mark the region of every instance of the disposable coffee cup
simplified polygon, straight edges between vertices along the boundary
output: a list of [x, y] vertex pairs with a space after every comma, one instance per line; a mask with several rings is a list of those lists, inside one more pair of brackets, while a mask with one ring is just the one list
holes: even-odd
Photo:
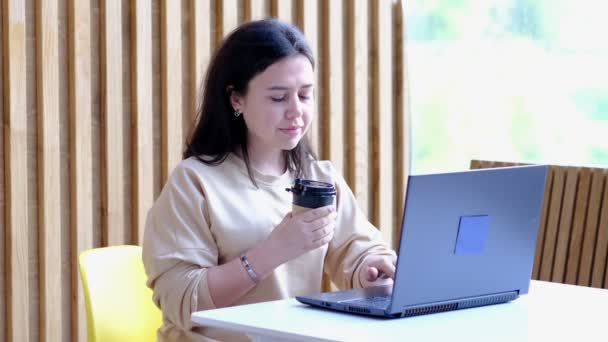
[[327, 206], [332, 204], [336, 195], [336, 190], [333, 184], [318, 181], [299, 179], [299, 178], [295, 180], [294, 185], [290, 188], [285, 189], [293, 194], [292, 208], [292, 212], [296, 213], [316, 208]]

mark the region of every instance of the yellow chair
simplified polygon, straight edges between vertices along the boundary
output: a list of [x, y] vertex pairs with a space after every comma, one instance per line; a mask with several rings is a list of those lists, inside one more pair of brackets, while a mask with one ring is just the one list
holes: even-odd
[[88, 342], [156, 341], [156, 330], [162, 325], [162, 313], [154, 304], [152, 300], [152, 292], [146, 285], [146, 276], [143, 265], [141, 246], [114, 246], [88, 250], [81, 253], [79, 257], [79, 268], [83, 286], [87, 318]]

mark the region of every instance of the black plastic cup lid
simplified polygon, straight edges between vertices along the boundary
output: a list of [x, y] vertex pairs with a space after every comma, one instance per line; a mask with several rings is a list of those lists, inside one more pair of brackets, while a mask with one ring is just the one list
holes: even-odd
[[336, 195], [336, 190], [334, 186], [329, 183], [310, 180], [305, 180], [297, 178], [294, 183], [293, 188], [287, 188], [286, 190], [298, 195], [305, 196], [309, 195], [312, 196], [331, 196]]

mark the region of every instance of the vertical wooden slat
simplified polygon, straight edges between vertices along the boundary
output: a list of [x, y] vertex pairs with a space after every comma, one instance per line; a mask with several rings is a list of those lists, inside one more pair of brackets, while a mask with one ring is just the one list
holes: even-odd
[[544, 191], [542, 209], [540, 223], [538, 229], [532, 275], [532, 279], [540, 279], [540, 269], [542, 261], [543, 250], [548, 220], [549, 205], [551, 201], [554, 181], [554, 176], [555, 172], [553, 167], [550, 166], [547, 172]]
[[317, 1], [298, 0], [296, 4], [297, 8], [296, 13], [296, 23], [304, 34], [316, 59], [315, 74], [315, 86], [314, 90], [315, 104], [315, 109], [316, 115], [311, 124], [308, 135], [312, 146], [313, 151], [319, 155], [322, 150], [322, 141], [320, 129], [321, 126], [322, 102], [323, 97], [322, 92], [321, 74], [322, 70], [319, 49], [319, 10]]
[[234, 29], [238, 26], [238, 0], [221, 0], [217, 2], [216, 11], [216, 40], [215, 38], [216, 49], [220, 44], [225, 36], [226, 36]]
[[[211, 5], [209, 1], [202, 1], [194, 0], [191, 4], [192, 17], [191, 26], [192, 33], [191, 50], [192, 53], [191, 60], [193, 64], [190, 68], [195, 71], [192, 79], [191, 90], [192, 104], [194, 109], [198, 108], [200, 104], [203, 84], [208, 65], [211, 59], [212, 53], [212, 42], [213, 38], [210, 24], [212, 19]], [[194, 121], [197, 110], [193, 110], [191, 120]]]
[[151, 101], [153, 116], [153, 130], [154, 176], [154, 193], [155, 199], [160, 193], [164, 185], [162, 177], [163, 160], [162, 153], [162, 71], [161, 62], [162, 64], [161, 23], [161, 6], [160, 1], [151, 1], [152, 29], [151, 54], [152, 56], [152, 88], [153, 100]]
[[380, 37], [378, 5], [377, 2], [369, 1], [369, 33], [370, 45], [369, 49], [370, 71], [370, 126], [371, 148], [370, 172], [371, 174], [371, 211], [369, 216], [370, 220], [375, 226], [380, 228], [381, 218], [380, 195], [381, 197], [380, 188], [381, 183], [380, 174], [380, 149], [379, 138], [380, 130], [379, 123], [380, 119], [378, 110], [380, 91], [377, 86], [379, 75], [379, 63], [378, 48]]
[[[4, 116], [4, 103], [5, 99], [4, 86], [4, 65], [0, 60], [0, 122], [2, 126], [0, 129], [0, 310], [3, 314], [0, 318], [0, 342], [6, 341], [6, 313], [7, 315], [6, 304], [7, 294], [5, 291], [6, 287], [5, 282], [8, 281], [5, 265], [7, 261], [7, 254], [5, 250], [5, 243], [7, 242], [5, 238], [6, 232], [5, 212], [6, 208], [5, 193], [5, 176], [4, 125], [5, 121]], [[0, 56], [4, 56], [4, 31], [5, 33], [3, 13], [5, 12], [4, 7], [4, 1], [0, 5]]]
[[[601, 233], [602, 238], [608, 240], [608, 180], [608, 170], [604, 169], [604, 197], [602, 209], [602, 214], [600, 226], [600, 231], [599, 236]], [[604, 274], [604, 283], [603, 288], [608, 289], [608, 250], [605, 261]]]
[[604, 179], [602, 169], [594, 169], [592, 173], [591, 194], [589, 200], [589, 205], [583, 239], [577, 284], [585, 286], [589, 286], [591, 281], [592, 266], [595, 253], [595, 248], [598, 231], [598, 224], [600, 217], [601, 202], [604, 185]]
[[372, 68], [372, 136], [374, 140], [373, 149], [373, 178], [376, 183], [373, 188], [377, 189], [374, 193], [372, 216], [377, 226], [382, 230], [385, 241], [394, 247], [395, 240], [392, 235], [395, 228], [393, 220], [394, 216], [393, 174], [394, 170], [393, 119], [393, 105], [391, 96], [385, 94], [393, 94], [392, 86], [393, 82], [391, 66], [393, 59], [392, 43], [393, 39], [391, 21], [392, 15], [390, 2], [380, 1], [374, 1], [370, 3], [371, 30], [371, 48], [372, 54], [370, 64]]
[[62, 301], [61, 280], [61, 227], [60, 206], [61, 202], [60, 193], [60, 145], [59, 82], [58, 5], [57, 1], [49, 0], [40, 2], [36, 8], [37, 95], [38, 99], [38, 158], [39, 218], [40, 284], [40, 337], [46, 341], [60, 341], [63, 335], [62, 328], [62, 317], [60, 309]]
[[344, 173], [344, 70], [343, 66], [344, 60], [343, 42], [344, 38], [343, 29], [343, 14], [342, 1], [328, 1], [323, 3], [321, 17], [322, 37], [323, 43], [321, 52], [323, 65], [322, 75], [323, 103], [321, 120], [323, 139], [327, 141], [321, 154], [321, 158], [331, 160], [338, 173]]
[[346, 79], [345, 85], [346, 107], [346, 160], [345, 177], [354, 193], [360, 206], [367, 216], [369, 212], [369, 196], [370, 192], [369, 181], [369, 162], [370, 158], [369, 149], [369, 97], [368, 86], [369, 82], [368, 57], [368, 2], [364, 0], [355, 0], [346, 4], [346, 36], [347, 47], [345, 51], [347, 60], [345, 73]]
[[407, 185], [407, 178], [410, 172], [410, 117], [407, 90], [406, 57], [404, 15], [403, 1], [398, 1], [393, 4], [393, 27], [394, 37], [393, 41], [394, 61], [394, 84], [395, 114], [394, 137], [395, 143], [394, 158], [395, 162], [394, 171], [395, 169], [394, 192], [393, 237], [394, 241], [399, 241], [401, 230], [404, 202]]
[[132, 110], [133, 162], [133, 210], [133, 243], [141, 244], [143, 240], [143, 235], [146, 216], [154, 201], [153, 128], [153, 108], [150, 100], [153, 96], [152, 87], [152, 9], [150, 1], [144, 0], [131, 1], [131, 29], [133, 46], [131, 50], [133, 71], [131, 90], [133, 95]]
[[608, 260], [606, 260], [605, 279], [604, 277], [603, 289], [604, 288], [608, 288]]
[[193, 34], [191, 23], [192, 17], [191, 8], [191, 0], [180, 0], [180, 5], [181, 21], [179, 22], [181, 41], [181, 88], [182, 92], [181, 96], [182, 110], [181, 109], [182, 117], [182, 130], [181, 128], [182, 135], [180, 149], [178, 155], [179, 160], [181, 161], [185, 143], [193, 126], [192, 126], [194, 114], [196, 112], [195, 107], [196, 97], [192, 97], [192, 92], [191, 85], [196, 82], [198, 77], [195, 73], [194, 64], [191, 59], [194, 55]]
[[100, 4], [101, 57], [102, 99], [102, 144], [102, 161], [101, 165], [102, 187], [102, 225], [104, 245], [118, 245], [126, 243], [125, 237], [124, 182], [123, 119], [123, 86], [122, 19], [122, 8], [120, 2], [109, 0], [102, 0]]
[[601, 288], [608, 288], [608, 180], [606, 174], [607, 171], [604, 168], [603, 172], [597, 172], [594, 176], [602, 178], [601, 185], [602, 193], [601, 202], [600, 217], [597, 234], [593, 268], [591, 282], [591, 286]]
[[550, 281], [551, 279], [555, 250], [560, 213], [564, 193], [565, 171], [563, 168], [556, 168], [555, 171], [549, 210], [548, 221], [545, 234], [542, 258], [540, 268], [540, 280]]
[[72, 287], [73, 277], [77, 275], [73, 271], [73, 263], [71, 258], [73, 251], [72, 245], [71, 214], [71, 189], [72, 182], [70, 150], [70, 89], [70, 69], [69, 13], [69, 1], [65, 0], [57, 0], [58, 8], [57, 28], [58, 36], [58, 79], [59, 85], [58, 98], [59, 127], [57, 134], [59, 138], [59, 178], [58, 185], [60, 202], [59, 206], [60, 210], [59, 247], [59, 259], [52, 261], [58, 264], [60, 270], [59, 290], [61, 294], [61, 305], [59, 309], [55, 309], [53, 314], [61, 324], [58, 328], [61, 332], [63, 341], [72, 341], [72, 330], [75, 326], [72, 321], [72, 293], [78, 289]]
[[570, 241], [568, 248], [568, 257], [565, 278], [564, 282], [570, 284], [576, 284], [579, 265], [587, 211], [590, 203], [589, 202], [591, 179], [591, 171], [587, 168], [581, 168], [579, 174], [578, 191], [577, 189], [575, 208]]
[[356, 54], [354, 33], [355, 27], [354, 21], [355, 9], [355, 2], [343, 2], [344, 22], [344, 31], [343, 35], [344, 45], [343, 65], [344, 71], [343, 77], [344, 83], [344, 99], [343, 103], [345, 115], [343, 124], [344, 126], [344, 149], [343, 176], [353, 192], [356, 193], [356, 185], [355, 181], [356, 169], [356, 139], [355, 132], [357, 121], [355, 98], [355, 52]]
[[100, 28], [101, 22], [100, 9], [100, 5], [99, 1], [93, 0], [90, 2], [91, 10], [91, 36], [91, 70], [92, 110], [91, 127], [92, 150], [92, 188], [93, 224], [92, 228], [93, 246], [96, 247], [101, 246], [103, 238], [102, 219], [102, 192], [103, 184], [101, 171], [102, 149], [102, 136], [101, 132], [102, 110], [102, 88], [101, 43], [101, 32]]
[[28, 219], [28, 190], [27, 153], [27, 122], [26, 89], [26, 15], [25, 2], [20, 0], [2, 1], [2, 38], [3, 52], [2, 59], [4, 75], [3, 110], [4, 120], [3, 124], [5, 164], [5, 218], [3, 222], [5, 231], [5, 258], [6, 274], [5, 278], [6, 306], [5, 324], [7, 341], [30, 341], [29, 317], [30, 313], [30, 299], [28, 295], [30, 267], [28, 261], [29, 250]]
[[171, 171], [181, 159], [183, 136], [182, 70], [183, 59], [182, 54], [182, 46], [181, 23], [182, 19], [181, 1], [171, 0], [163, 0], [161, 10], [161, 42], [162, 56], [161, 60], [162, 70], [162, 147], [163, 151], [162, 172], [162, 179], [164, 184]]
[[283, 21], [287, 22], [292, 23], [294, 19], [293, 12], [294, 14], [294, 7], [293, 0], [270, 0], [270, 12], [271, 16], [275, 17]]
[[571, 167], [566, 168], [566, 175], [564, 196], [560, 213], [560, 217], [555, 250], [555, 255], [553, 264], [552, 281], [562, 283], [564, 280], [565, 270], [568, 254], [568, 248], [570, 239], [572, 224], [574, 205], [578, 181], [578, 175], [579, 169]]
[[37, 44], [36, 40], [37, 30], [36, 6], [30, 1], [25, 5], [26, 17], [26, 85], [25, 89], [26, 95], [27, 127], [27, 144], [26, 148], [27, 154], [27, 195], [28, 235], [29, 289], [28, 293], [29, 305], [29, 319], [34, 321], [29, 323], [30, 341], [38, 341], [42, 339], [40, 331], [41, 309], [41, 290], [40, 270], [41, 261], [39, 216], [39, 196], [38, 171], [40, 166], [38, 146], [40, 137], [38, 125], [38, 106], [37, 89], [38, 85], [37, 76]]
[[[305, 36], [308, 43], [315, 58], [315, 84], [314, 88], [315, 110], [315, 114], [308, 132], [308, 137], [311, 143], [312, 150], [319, 156], [321, 155], [323, 146], [323, 137], [321, 132], [323, 112], [324, 87], [321, 75], [324, 69], [323, 65], [325, 61], [320, 53], [321, 48], [319, 40], [320, 24], [320, 20], [319, 5], [317, 1], [298, 0], [294, 3], [295, 9], [295, 13], [294, 24], [298, 26]], [[336, 287], [332, 285], [330, 278], [324, 274], [322, 281], [322, 291], [329, 291], [336, 290]]]
[[244, 10], [244, 20], [249, 21], [262, 19], [268, 17], [270, 13], [270, 5], [267, 0], [244, 0], [243, 6]]
[[68, 9], [69, 21], [68, 31], [69, 37], [69, 95], [70, 107], [69, 111], [70, 119], [70, 171], [71, 175], [70, 196], [71, 263], [72, 309], [71, 313], [73, 341], [83, 341], [87, 340], [86, 317], [82, 287], [79, 277], [77, 259], [80, 253], [93, 247], [93, 215], [92, 198], [93, 194], [92, 177], [92, 96], [91, 73], [92, 64], [91, 57], [91, 3], [87, 0], [70, 0]]

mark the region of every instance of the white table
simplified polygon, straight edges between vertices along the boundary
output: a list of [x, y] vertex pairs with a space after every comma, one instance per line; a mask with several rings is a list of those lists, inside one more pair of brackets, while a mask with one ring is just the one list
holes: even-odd
[[234, 330], [247, 334], [257, 341], [448, 341], [452, 342], [465, 341], [608, 341], [608, 290], [536, 281], [532, 281], [529, 293], [510, 303], [400, 319], [382, 319], [335, 312], [309, 307], [291, 299], [198, 312], [192, 314], [192, 321], [201, 325]]

